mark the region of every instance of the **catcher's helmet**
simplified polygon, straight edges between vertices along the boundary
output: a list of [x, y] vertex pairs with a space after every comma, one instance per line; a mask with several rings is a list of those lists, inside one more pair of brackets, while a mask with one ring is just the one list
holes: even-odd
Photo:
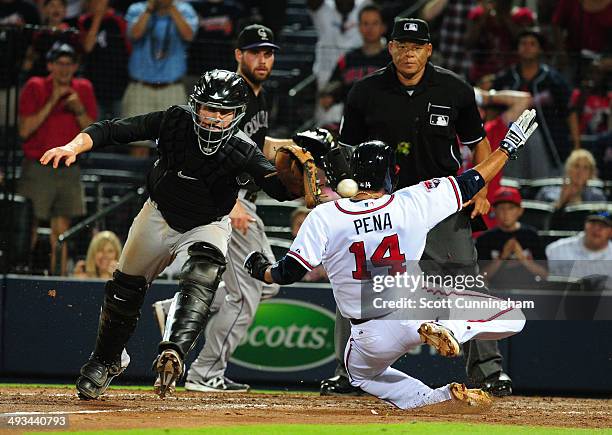
[[[189, 103], [200, 150], [206, 155], [214, 154], [236, 131], [239, 123], [245, 114], [248, 97], [248, 85], [242, 77], [235, 73], [228, 71], [215, 69], [204, 73], [197, 82], [189, 98]], [[213, 112], [219, 112], [226, 115], [233, 111], [233, 117], [229, 125], [224, 125], [222, 120], [218, 118], [202, 117], [199, 110], [203, 107]]]
[[378, 190], [382, 188], [389, 194], [393, 191], [397, 182], [398, 168], [395, 161], [395, 154], [392, 148], [387, 145], [383, 142], [378, 140], [374, 140], [361, 143], [354, 150], [351, 163], [351, 176], [357, 183], [360, 188], [364, 188], [370, 190]]

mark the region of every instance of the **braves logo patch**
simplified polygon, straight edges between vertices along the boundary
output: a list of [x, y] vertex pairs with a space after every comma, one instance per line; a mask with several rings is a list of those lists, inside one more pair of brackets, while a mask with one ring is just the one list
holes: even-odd
[[430, 124], [436, 126], [440, 126], [444, 127], [448, 126], [449, 122], [449, 116], [445, 115], [441, 115], [433, 114], [431, 115], [430, 116]]
[[423, 184], [427, 191], [430, 191], [438, 187], [440, 183], [440, 179], [436, 179], [427, 180], [423, 182]]

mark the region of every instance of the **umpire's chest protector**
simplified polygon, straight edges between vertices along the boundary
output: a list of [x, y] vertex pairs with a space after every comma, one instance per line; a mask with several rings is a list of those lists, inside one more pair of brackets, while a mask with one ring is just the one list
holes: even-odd
[[229, 213], [234, 205], [239, 187], [235, 179], [242, 171], [255, 150], [251, 144], [232, 138], [212, 155], [206, 156], [200, 151], [194, 129], [190, 109], [186, 106], [172, 106], [166, 112], [162, 121], [158, 143], [159, 157], [149, 175], [148, 186], [151, 197], [157, 204], [159, 209], [171, 227], [180, 231], [185, 231], [201, 225], [207, 224]]

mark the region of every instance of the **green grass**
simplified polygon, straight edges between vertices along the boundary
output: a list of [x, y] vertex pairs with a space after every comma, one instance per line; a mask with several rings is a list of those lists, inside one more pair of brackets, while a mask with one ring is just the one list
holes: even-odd
[[[322, 435], [353, 435], [358, 434], [371, 435], [375, 434], [388, 435], [402, 434], [447, 435], [531, 435], [608, 434], [612, 434], [612, 429], [599, 430], [589, 429], [561, 428], [525, 426], [494, 425], [434, 422], [430, 423], [416, 422], [402, 424], [374, 424], [352, 425], [287, 425], [252, 425], [225, 427], [215, 427], [195, 429], [144, 429], [71, 432], [72, 434], [99, 435], [127, 434], [132, 435], [197, 435], [201, 434], [228, 435], [307, 435], [311, 434]], [[44, 432], [48, 434], [61, 434], [66, 432]]]

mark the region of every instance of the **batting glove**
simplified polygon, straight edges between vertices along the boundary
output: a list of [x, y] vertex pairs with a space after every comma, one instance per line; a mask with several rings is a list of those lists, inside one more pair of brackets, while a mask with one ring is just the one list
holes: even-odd
[[254, 252], [249, 253], [244, 262], [244, 266], [250, 276], [260, 281], [266, 282], [264, 278], [266, 269], [272, 264], [262, 252], [252, 251]]
[[508, 154], [509, 159], [513, 160], [517, 158], [517, 152], [526, 142], [538, 126], [538, 122], [535, 122], [536, 112], [534, 108], [530, 110], [525, 110], [515, 122], [511, 122], [505, 137], [501, 142], [500, 147], [502, 149]]

